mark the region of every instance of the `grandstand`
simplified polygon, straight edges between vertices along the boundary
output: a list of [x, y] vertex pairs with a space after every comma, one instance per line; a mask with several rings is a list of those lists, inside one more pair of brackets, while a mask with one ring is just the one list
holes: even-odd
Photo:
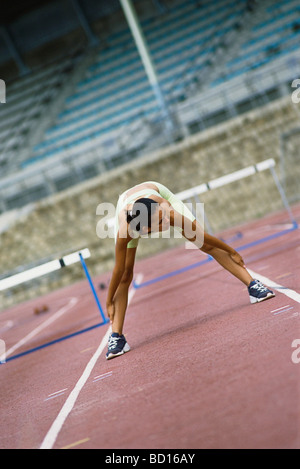
[[297, 1], [280, 2], [276, 1], [253, 2], [225, 0], [206, 2], [176, 0], [159, 3], [160, 8], [149, 2], [135, 2], [140, 11], [140, 21], [154, 62], [165, 99], [177, 125], [171, 136], [166, 134], [166, 129], [161, 124], [161, 112], [148, 80], [132, 36], [124, 17], [94, 47], [83, 47], [51, 65], [47, 64], [7, 83], [7, 103], [1, 107], [1, 174], [0, 187], [2, 212], [41, 198], [108, 170], [124, 162], [216, 124], [290, 93], [291, 80], [300, 73], [298, 49], [299, 38], [300, 8]]
[[[3, 276], [19, 267], [65, 250], [59, 240], [67, 209], [74, 214], [73, 222], [80, 214], [70, 201], [74, 197], [85, 213], [92, 211], [85, 230], [83, 226], [68, 234], [69, 248], [75, 250], [87, 239], [91, 240], [87, 230], [95, 234], [95, 208], [101, 197], [114, 201], [120, 190], [130, 185], [133, 172], [136, 180], [162, 178], [177, 191], [268, 158], [275, 158], [290, 200], [298, 201], [297, 174], [294, 169], [299, 141], [299, 107], [291, 101], [291, 82], [300, 75], [299, 35], [300, 27], [300, 7], [297, 1], [202, 0], [137, 0], [133, 1], [155, 68], [168, 113], [164, 115], [149, 80], [119, 1], [106, 2], [86, 0], [82, 2], [31, 2], [27, 10], [12, 11], [2, 29], [0, 76], [6, 82], [6, 104], [0, 104], [1, 119], [0, 124], [0, 205], [2, 241], [8, 252], [3, 261]], [[46, 222], [42, 210], [48, 210], [54, 227], [51, 236], [40, 229], [34, 249], [20, 247], [24, 254], [9, 253], [19, 238], [13, 225], [21, 216], [29, 237], [32, 221], [39, 226]], [[179, 182], [168, 175], [173, 160], [178, 162]], [[167, 169], [154, 167], [154, 163], [165, 165], [168, 159]], [[98, 248], [98, 259], [108, 255]]]
[[[292, 0], [1, 0], [0, 39], [0, 370], [1, 376], [0, 449], [101, 449], [102, 463], [143, 463], [149, 451], [149, 463], [200, 463], [199, 449], [299, 449], [300, 277], [299, 225], [300, 221], [300, 1]], [[138, 241], [138, 249], [127, 249], [122, 223], [116, 223], [116, 210], [122, 209], [121, 193], [146, 181], [163, 184], [174, 194], [174, 198], [162, 190], [143, 191], [143, 197], [158, 200], [162, 215]], [[125, 340], [129, 343], [119, 352], [132, 351], [111, 361], [105, 350]], [[196, 232], [190, 236], [191, 218], [185, 207], [196, 216]], [[172, 208], [187, 215], [181, 218], [167, 209], [169, 200]], [[138, 216], [129, 227], [128, 234], [142, 219]]]

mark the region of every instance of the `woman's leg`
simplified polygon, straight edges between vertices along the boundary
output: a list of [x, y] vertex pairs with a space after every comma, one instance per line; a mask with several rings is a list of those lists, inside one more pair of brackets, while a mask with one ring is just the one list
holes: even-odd
[[208, 246], [204, 244], [200, 250], [212, 256], [221, 266], [227, 270], [241, 281], [247, 286], [248, 286], [253, 279], [247, 270], [243, 267], [238, 264], [231, 258], [230, 254], [223, 250], [218, 248]]
[[133, 271], [135, 259], [136, 251], [137, 247], [132, 248], [127, 248], [126, 258], [125, 265], [125, 270], [122, 279], [114, 297], [114, 302], [115, 312], [112, 325], [112, 331], [122, 335], [123, 327], [128, 301], [128, 291], [133, 278]]

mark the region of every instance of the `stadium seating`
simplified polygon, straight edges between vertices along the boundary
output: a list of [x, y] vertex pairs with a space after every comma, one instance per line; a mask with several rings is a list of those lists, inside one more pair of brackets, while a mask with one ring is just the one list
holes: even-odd
[[[40, 180], [35, 186], [43, 188], [43, 194], [53, 193], [115, 166], [139, 154], [159, 147], [161, 110], [150, 85], [129, 28], [124, 19], [114, 26], [96, 48], [84, 52], [83, 60], [77, 61], [73, 69], [67, 60], [28, 75], [8, 86], [9, 101], [1, 110], [0, 135], [0, 161], [1, 177], [22, 170], [30, 187], [29, 172], [39, 173]], [[261, 70], [268, 79], [270, 67], [275, 66], [273, 75], [282, 72], [284, 58], [292, 57], [298, 50], [300, 23], [300, 6], [297, 0], [267, 0], [253, 3], [252, 9], [249, 1], [218, 0], [214, 2], [191, 0], [172, 0], [165, 12], [153, 8], [140, 15], [141, 25], [153, 59], [164, 96], [176, 118], [183, 127], [184, 135], [188, 135], [253, 108], [247, 102], [266, 103], [269, 98], [257, 98], [247, 83], [252, 73]], [[31, 191], [24, 199], [24, 188], [0, 181], [5, 200], [0, 207], [13, 207], [26, 201], [35, 200], [41, 193], [39, 189], [33, 197]], [[270, 100], [280, 97], [283, 89], [278, 82], [276, 91], [270, 77]], [[228, 85], [233, 89], [224, 98]], [[233, 95], [240, 103], [230, 103]], [[48, 172], [45, 181], [43, 174], [46, 167]]]
[[227, 70], [223, 75], [210, 84], [212, 87], [220, 84], [233, 78], [244, 74], [252, 70], [268, 64], [277, 58], [299, 49], [300, 19], [300, 6], [298, 1], [293, 0], [289, 0], [285, 2], [273, 2], [274, 4], [266, 8], [263, 21], [259, 21], [252, 29], [250, 37], [246, 42], [241, 44], [240, 51], [235, 58], [227, 62], [226, 66]]
[[[159, 112], [159, 107], [155, 99], [136, 49], [132, 36], [127, 28], [108, 37], [108, 48], [99, 52], [95, 58], [95, 62], [87, 69], [85, 76], [78, 84], [75, 92], [66, 100], [64, 110], [59, 114], [56, 124], [48, 129], [42, 142], [35, 146], [33, 156], [24, 165], [70, 150], [86, 147], [92, 140], [99, 141], [114, 135], [128, 125], [140, 119], [141, 111], [144, 118], [155, 118]], [[164, 17], [155, 17], [153, 21], [147, 20], [142, 24], [147, 41], [155, 63], [162, 88], [169, 102], [178, 99], [188, 80], [182, 80], [189, 68], [189, 81], [205, 66], [205, 60], [214, 52], [213, 39], [217, 38], [221, 39], [232, 27], [237, 18], [244, 13], [245, 1], [239, 2], [239, 7], [234, 1], [220, 0], [214, 4], [208, 3], [200, 8], [195, 8], [195, 2], [180, 2]]]
[[7, 94], [7, 102], [1, 108], [0, 133], [0, 166], [3, 173], [14, 170], [18, 170], [18, 164], [20, 161], [20, 153], [27, 144], [27, 139], [32, 131], [36, 128], [36, 123], [46, 114], [45, 111], [48, 107], [50, 102], [55, 99], [65, 79], [72, 72], [72, 61], [68, 58], [61, 63], [44, 67], [31, 73], [8, 85]]

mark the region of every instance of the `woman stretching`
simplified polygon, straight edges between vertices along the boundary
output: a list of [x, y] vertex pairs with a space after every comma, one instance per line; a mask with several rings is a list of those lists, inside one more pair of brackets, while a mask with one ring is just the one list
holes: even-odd
[[245, 267], [244, 262], [240, 254], [227, 244], [204, 231], [199, 223], [190, 211], [170, 190], [160, 183], [150, 181], [139, 184], [124, 192], [119, 198], [116, 211], [115, 224], [115, 263], [107, 295], [107, 313], [111, 323], [112, 331], [108, 343], [107, 360], [131, 350], [123, 334], [123, 327], [127, 305], [129, 287], [132, 281], [135, 258], [139, 238], [154, 233], [166, 231], [171, 226], [180, 231], [185, 238], [190, 241], [202, 251], [210, 255], [223, 267], [247, 286], [251, 303], [260, 302], [276, 295], [257, 280], [253, 279]]

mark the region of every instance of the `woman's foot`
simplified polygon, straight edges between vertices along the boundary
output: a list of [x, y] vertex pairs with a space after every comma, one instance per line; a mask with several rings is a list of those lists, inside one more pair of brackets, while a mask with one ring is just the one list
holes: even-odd
[[125, 338], [124, 335], [120, 335], [117, 333], [112, 333], [109, 338], [108, 343], [108, 350], [106, 354], [106, 359], [108, 360], [123, 354], [129, 351], [130, 347]]
[[249, 284], [248, 289], [251, 304], [259, 302], [266, 300], [275, 296], [275, 294], [271, 290], [266, 287], [258, 280], [255, 279]]

